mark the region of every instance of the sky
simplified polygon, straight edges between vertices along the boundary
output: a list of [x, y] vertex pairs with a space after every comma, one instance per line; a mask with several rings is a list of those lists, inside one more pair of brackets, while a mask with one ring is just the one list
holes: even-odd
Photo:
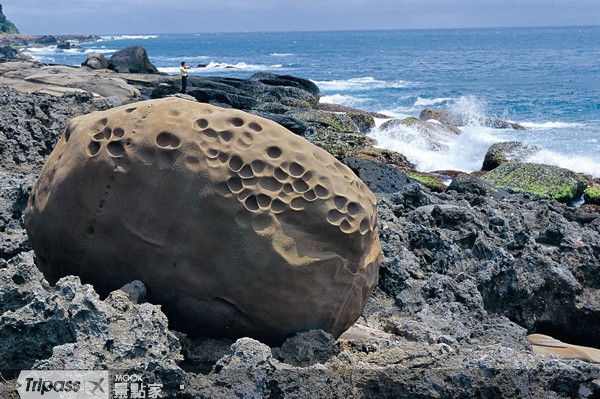
[[553, 26], [600, 25], [600, 0], [318, 0], [38, 0], [0, 0], [6, 16], [24, 33], [37, 35], [50, 34], [200, 33], [207, 32], [358, 30], [367, 29], [456, 28], [481, 27]]

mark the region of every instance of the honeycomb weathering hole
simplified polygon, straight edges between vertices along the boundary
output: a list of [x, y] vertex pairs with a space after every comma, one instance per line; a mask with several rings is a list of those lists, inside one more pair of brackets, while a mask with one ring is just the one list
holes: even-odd
[[274, 146], [272, 146], [267, 148], [267, 156], [274, 159], [278, 158], [282, 155], [282, 151], [281, 148]]
[[202, 118], [197, 120], [194, 123], [194, 127], [200, 129], [205, 129], [208, 127], [209, 123], [207, 119]]
[[252, 122], [247, 126], [251, 129], [257, 132], [259, 132], [263, 130], [262, 126], [255, 122]]
[[172, 133], [168, 132], [162, 132], [157, 135], [156, 139], [156, 143], [159, 147], [164, 148], [176, 148], [180, 146], [181, 140], [177, 136]]
[[266, 164], [264, 161], [260, 160], [255, 160], [251, 162], [251, 167], [255, 174], [256, 173], [260, 173], [265, 169], [266, 165]]
[[299, 177], [303, 175], [305, 170], [303, 166], [296, 162], [292, 162], [289, 166], [289, 171], [291, 175], [295, 177]]
[[238, 177], [232, 177], [227, 181], [227, 185], [232, 193], [238, 193], [243, 189], [243, 185], [241, 179]]
[[229, 121], [232, 125], [236, 127], [240, 127], [244, 125], [244, 121], [243, 119], [238, 117], [234, 117], [234, 118], [229, 119]]
[[237, 172], [244, 166], [243, 160], [242, 160], [239, 156], [236, 155], [232, 156], [229, 162], [229, 167], [232, 171]]
[[355, 215], [360, 212], [360, 207], [357, 203], [353, 202], [351, 202], [347, 205], [348, 213], [351, 215]]
[[123, 144], [119, 141], [113, 141], [107, 144], [107, 150], [111, 156], [116, 157], [120, 157], [124, 155], [125, 151]]
[[99, 142], [93, 141], [88, 145], [87, 149], [88, 155], [92, 157], [98, 154], [101, 148], [101, 144]]
[[125, 134], [124, 129], [120, 128], [115, 128], [112, 132], [113, 137], [116, 138], [122, 138], [124, 135]]
[[259, 206], [256, 195], [250, 195], [245, 199], [244, 204], [246, 208], [250, 211], [255, 211], [259, 210]]

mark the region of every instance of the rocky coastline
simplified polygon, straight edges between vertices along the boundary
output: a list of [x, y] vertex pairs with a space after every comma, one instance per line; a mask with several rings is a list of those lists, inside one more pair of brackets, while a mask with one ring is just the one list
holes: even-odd
[[[519, 181], [486, 178], [486, 174], [418, 173], [403, 155], [381, 149], [366, 135], [382, 115], [319, 102], [320, 89], [306, 78], [259, 73], [247, 79], [190, 76], [187, 95], [178, 94], [180, 78], [147, 72], [145, 52], [128, 50], [126, 60], [110, 68], [110, 60], [88, 58], [80, 68], [42, 64], [13, 57], [0, 64], [0, 151], [2, 182], [0, 189], [0, 355], [5, 383], [0, 384], [1, 397], [18, 397], [13, 389], [19, 369], [102, 369], [143, 375], [145, 381], [163, 383], [163, 397], [200, 398], [230, 397], [261, 398], [349, 397], [356, 398], [452, 398], [473, 397], [592, 398], [600, 395], [600, 214], [593, 202], [597, 182], [573, 173], [573, 182], [556, 192], [518, 185], [531, 173], [536, 181], [557, 171], [520, 164], [518, 144], [492, 150], [488, 170], [517, 164], [524, 170], [506, 172]], [[140, 100], [173, 96], [241, 110], [270, 119], [329, 152], [353, 170], [378, 197], [379, 236], [384, 254], [379, 281], [360, 320], [337, 340], [321, 330], [302, 332], [275, 348], [250, 338], [237, 339], [191, 338], [169, 328], [169, 321], [158, 305], [146, 302], [146, 286], [135, 280], [104, 298], [73, 275], [50, 287], [35, 265], [35, 257], [24, 228], [23, 213], [34, 182], [70, 118]], [[434, 148], [440, 136], [460, 133], [461, 117], [429, 113], [421, 118], [390, 123], [418, 124]], [[568, 206], [587, 191], [589, 199], [584, 207]], [[519, 129], [491, 118], [483, 121], [493, 127]], [[450, 188], [441, 182], [453, 177]], [[560, 184], [567, 180], [560, 170]], [[429, 120], [443, 119], [444, 125]]]

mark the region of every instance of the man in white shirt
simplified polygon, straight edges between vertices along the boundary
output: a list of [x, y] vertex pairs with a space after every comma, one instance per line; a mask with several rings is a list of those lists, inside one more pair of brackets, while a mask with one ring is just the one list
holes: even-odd
[[188, 69], [189, 69], [186, 65], [185, 61], [184, 60], [181, 64], [180, 72], [181, 76], [181, 92], [182, 94], [186, 94], [187, 86], [187, 81]]

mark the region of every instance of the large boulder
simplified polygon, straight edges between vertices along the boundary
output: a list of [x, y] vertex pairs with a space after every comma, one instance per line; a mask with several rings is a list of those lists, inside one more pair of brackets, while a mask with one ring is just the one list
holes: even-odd
[[425, 121], [436, 120], [443, 124], [455, 126], [467, 126], [476, 125], [493, 128], [508, 129], [525, 130], [525, 127], [516, 123], [504, 121], [497, 118], [474, 114], [464, 113], [446, 110], [441, 110], [423, 109], [418, 118]]
[[501, 165], [493, 170], [482, 176], [483, 179], [490, 182], [499, 188], [508, 189], [519, 192], [527, 192], [544, 196], [562, 202], [570, 204], [582, 195], [587, 185], [587, 180], [577, 173], [557, 166], [529, 163], [510, 162]]
[[487, 171], [492, 170], [502, 164], [510, 161], [523, 162], [530, 156], [540, 151], [542, 149], [537, 146], [515, 141], [511, 141], [507, 142], [503, 142], [495, 143], [491, 146], [490, 146], [485, 155], [483, 163], [482, 170]]
[[147, 286], [149, 301], [160, 304], [176, 328], [193, 335], [210, 334], [233, 337], [250, 336], [275, 343], [299, 331], [322, 329], [337, 337], [359, 317], [377, 279], [380, 256], [375, 197], [351, 170], [323, 151], [271, 121], [236, 110], [228, 110], [176, 98], [142, 102], [73, 119], [48, 160], [34, 188], [25, 215], [25, 224], [40, 267], [51, 284], [64, 275], [75, 274], [103, 295], [137, 278]]
[[154, 65], [150, 63], [146, 50], [140, 46], [130, 46], [113, 54], [110, 58], [108, 68], [116, 71], [120, 73], [133, 73], [154, 74], [158, 74], [160, 73]]

